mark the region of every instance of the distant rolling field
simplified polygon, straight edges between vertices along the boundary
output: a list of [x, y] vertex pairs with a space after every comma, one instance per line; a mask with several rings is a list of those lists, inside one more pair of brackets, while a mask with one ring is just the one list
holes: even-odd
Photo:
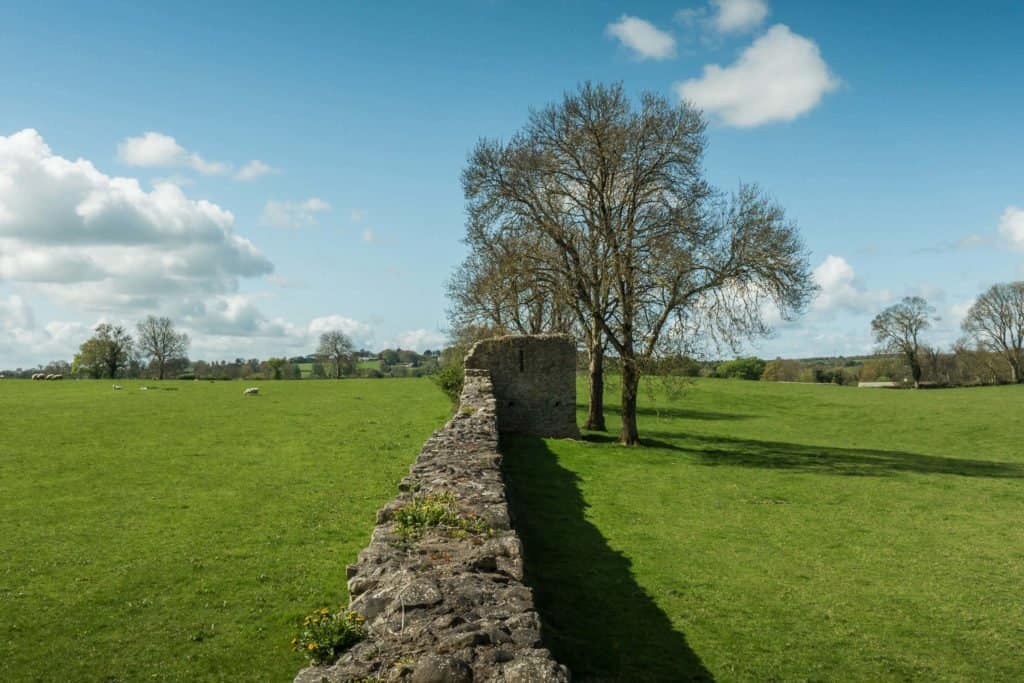
[[[426, 438], [445, 421], [451, 410], [448, 400], [428, 379], [314, 381], [310, 382], [121, 382], [124, 390], [114, 391], [110, 381], [0, 381], [0, 654], [0, 681], [290, 680], [304, 659], [290, 652], [290, 640], [301, 617], [314, 608], [345, 602], [345, 567], [368, 541], [376, 509], [389, 499]], [[242, 397], [243, 387], [260, 385], [259, 397]]]
[[616, 393], [608, 391], [610, 434], [589, 434], [584, 442], [509, 437], [503, 443], [511, 494], [526, 552], [528, 577], [535, 589], [545, 626], [545, 643], [574, 673], [574, 680], [864, 681], [887, 680], [1007, 681], [1024, 679], [1024, 443], [1024, 386], [924, 391], [895, 391], [728, 380], [700, 380], [674, 400], [655, 390], [640, 393], [642, 448], [624, 448], [613, 443], [618, 427]]

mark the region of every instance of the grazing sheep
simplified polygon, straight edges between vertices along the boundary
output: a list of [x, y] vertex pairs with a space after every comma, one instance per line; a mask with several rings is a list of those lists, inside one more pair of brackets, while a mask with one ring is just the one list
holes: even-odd
[[55, 374], [48, 376], [47, 380], [48, 379], [53, 380], [62, 380], [63, 378], [62, 374]]
[[143, 386], [139, 388], [141, 389], [139, 390], [146, 391], [150, 388], [147, 386]]
[[253, 396], [258, 395], [259, 391], [259, 387], [249, 387], [244, 390], [243, 394], [246, 396]]
[[35, 373], [31, 376], [32, 380], [42, 380], [46, 379], [46, 374], [44, 373]]
[[112, 390], [121, 390], [123, 387], [121, 385], [117, 384], [113, 384], [112, 388], [114, 389]]

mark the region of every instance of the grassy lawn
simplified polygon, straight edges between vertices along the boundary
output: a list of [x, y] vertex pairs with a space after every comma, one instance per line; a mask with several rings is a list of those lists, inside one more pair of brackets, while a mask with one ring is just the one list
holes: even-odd
[[394, 488], [428, 435], [442, 424], [451, 410], [446, 398], [428, 379], [260, 382], [261, 396], [242, 398], [242, 382], [163, 382], [157, 390], [141, 391], [142, 382], [123, 382], [124, 391], [112, 391], [110, 382], [0, 382], [0, 643], [0, 680], [125, 681], [154, 680], [290, 681], [304, 660], [288, 650], [298, 620], [313, 608], [345, 602], [345, 566], [367, 542], [377, 508], [394, 495]]
[[[719, 380], [697, 381], [679, 400], [641, 398], [640, 434], [650, 445], [635, 450], [619, 447], [606, 435], [590, 434], [586, 442], [511, 437], [503, 443], [514, 506], [527, 553], [528, 573], [544, 619], [546, 644], [583, 680], [1015, 680], [1024, 673], [1024, 524], [1024, 386], [913, 392]], [[617, 434], [617, 416], [609, 410], [610, 434]]]

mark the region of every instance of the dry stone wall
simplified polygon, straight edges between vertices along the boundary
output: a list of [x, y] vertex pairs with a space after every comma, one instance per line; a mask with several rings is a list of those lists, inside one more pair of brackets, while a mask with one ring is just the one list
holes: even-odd
[[473, 345], [465, 360], [465, 368], [488, 369], [494, 388], [499, 431], [559, 438], [579, 438], [580, 434], [576, 421], [576, 345], [572, 337], [565, 335], [535, 335], [531, 336], [506, 336], [483, 340]]
[[[569, 673], [542, 647], [540, 619], [535, 609], [531, 590], [523, 584], [522, 544], [511, 526], [500, 464], [496, 402], [487, 370], [467, 369], [460, 407], [450, 422], [427, 441], [408, 475], [400, 482], [400, 495], [379, 511], [370, 544], [348, 568], [351, 607], [364, 615], [371, 635], [332, 665], [303, 668], [295, 683], [358, 681], [408, 681], [412, 683], [568, 683]], [[483, 520], [490, 529], [488, 533], [453, 533], [440, 529], [427, 529], [419, 539], [401, 536], [395, 515], [415, 501], [441, 494], [450, 494], [463, 518]]]

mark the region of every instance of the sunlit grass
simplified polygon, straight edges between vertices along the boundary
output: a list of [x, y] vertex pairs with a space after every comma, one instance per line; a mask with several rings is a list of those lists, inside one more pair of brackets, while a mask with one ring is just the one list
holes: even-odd
[[[0, 681], [290, 680], [304, 660], [289, 651], [298, 620], [312, 609], [345, 603], [345, 567], [368, 541], [376, 509], [389, 499], [425, 439], [450, 413], [450, 403], [428, 379], [299, 382], [150, 382], [159, 388], [142, 391], [143, 382], [122, 382], [124, 390], [113, 391], [110, 382], [71, 381], [57, 382], [3, 381], [0, 385], [0, 663]], [[242, 397], [243, 387], [260, 385], [259, 397]]]
[[[1017, 680], [1024, 669], [1024, 601], [1019, 597], [1024, 573], [1024, 386], [911, 392], [705, 379], [677, 399], [641, 397], [640, 435], [647, 447], [619, 448], [610, 436], [591, 434], [588, 442], [511, 438], [504, 441], [511, 491], [525, 545], [529, 575], [545, 620], [546, 643], [580, 680], [684, 680], [695, 676], [723, 680]], [[609, 414], [610, 435], [617, 434], [617, 415]]]

